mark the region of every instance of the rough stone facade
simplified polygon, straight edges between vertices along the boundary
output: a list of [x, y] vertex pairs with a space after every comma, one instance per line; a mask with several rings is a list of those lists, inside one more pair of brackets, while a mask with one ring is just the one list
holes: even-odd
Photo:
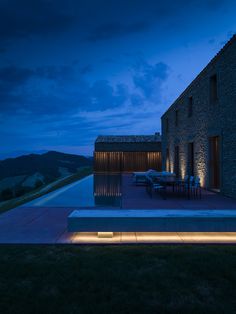
[[[211, 61], [186, 89], [162, 116], [162, 161], [163, 169], [169, 168], [173, 172], [175, 168], [175, 147], [179, 146], [179, 171], [181, 178], [189, 173], [189, 143], [193, 143], [194, 148], [193, 153], [194, 175], [200, 176], [202, 187], [211, 188], [211, 166], [212, 158], [210, 158], [210, 138], [217, 136], [219, 140], [219, 157], [220, 163], [219, 188], [221, 193], [227, 196], [236, 198], [236, 34], [231, 39]], [[217, 97], [212, 100], [212, 80], [217, 88]], [[176, 124], [176, 114], [178, 121], [177, 126]], [[192, 106], [192, 116], [191, 110], [190, 106]]]

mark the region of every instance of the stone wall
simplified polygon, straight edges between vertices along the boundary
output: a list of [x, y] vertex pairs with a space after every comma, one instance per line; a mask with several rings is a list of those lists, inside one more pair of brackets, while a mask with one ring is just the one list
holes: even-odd
[[[162, 117], [162, 156], [163, 160], [162, 164], [164, 170], [166, 163], [166, 149], [169, 148], [170, 162], [170, 170], [174, 171], [174, 150], [176, 145], [179, 145], [180, 173], [183, 178], [188, 172], [188, 143], [194, 142], [194, 175], [200, 175], [202, 187], [203, 186], [208, 188], [210, 184], [209, 179], [209, 137], [215, 136], [219, 136], [220, 140], [220, 152], [221, 150], [220, 163], [221, 171], [220, 188], [221, 192], [227, 196], [236, 197], [236, 36], [234, 36], [197, 77], [178, 98], [166, 112]], [[217, 75], [217, 101], [211, 101], [210, 92], [210, 80], [213, 75]], [[188, 116], [189, 96], [193, 98], [193, 110], [191, 118]], [[175, 125], [175, 110], [178, 110], [178, 126]], [[166, 130], [166, 122], [168, 118], [169, 130]]]

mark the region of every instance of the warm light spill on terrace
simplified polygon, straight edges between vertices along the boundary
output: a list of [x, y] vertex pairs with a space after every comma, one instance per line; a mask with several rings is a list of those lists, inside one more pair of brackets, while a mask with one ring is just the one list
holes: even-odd
[[99, 244], [110, 243], [118, 244], [127, 243], [172, 243], [180, 244], [187, 243], [236, 243], [236, 232], [168, 232], [148, 232], [144, 233], [140, 232], [115, 232], [112, 237], [112, 232], [106, 233], [101, 234], [96, 232], [91, 233], [85, 232], [79, 233], [74, 233], [70, 240], [73, 243], [95, 243]]

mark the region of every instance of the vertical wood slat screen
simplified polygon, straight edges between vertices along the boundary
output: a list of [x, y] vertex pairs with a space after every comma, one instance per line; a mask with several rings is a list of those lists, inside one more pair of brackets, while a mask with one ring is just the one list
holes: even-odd
[[154, 169], [160, 171], [161, 169], [161, 152], [94, 152], [94, 172], [120, 172], [145, 171], [149, 169]]

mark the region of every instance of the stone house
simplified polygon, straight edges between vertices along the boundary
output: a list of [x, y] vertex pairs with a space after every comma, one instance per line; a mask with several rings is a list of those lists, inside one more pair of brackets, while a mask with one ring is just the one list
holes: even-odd
[[236, 197], [236, 36], [235, 34], [192, 82], [162, 116], [162, 164], [163, 170], [174, 171], [178, 176], [183, 178], [186, 174], [191, 175], [199, 176], [201, 180], [201, 185], [206, 188], [218, 191], [227, 196]]

